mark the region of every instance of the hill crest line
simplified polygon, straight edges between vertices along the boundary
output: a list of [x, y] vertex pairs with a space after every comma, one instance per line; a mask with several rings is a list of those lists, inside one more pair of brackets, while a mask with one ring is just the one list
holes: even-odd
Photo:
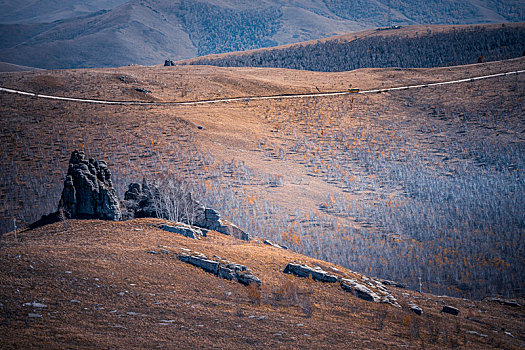
[[380, 93], [392, 91], [413, 89], [420, 88], [456, 84], [466, 82], [471, 82], [479, 80], [525, 73], [525, 70], [519, 70], [488, 75], [448, 81], [429, 83], [379, 89], [364, 90], [352, 93], [348, 91], [342, 91], [311, 94], [289, 94], [262, 96], [256, 96], [236, 97], [219, 99], [191, 101], [146, 102], [140, 101], [114, 101], [65, 97], [41, 94], [0, 87], [0, 92], [17, 94], [31, 97], [65, 101], [76, 102], [114, 105], [198, 105], [218, 103], [239, 102], [248, 102], [254, 100], [288, 99], [299, 98], [322, 97], [344, 95], [364, 94], [373, 93]]

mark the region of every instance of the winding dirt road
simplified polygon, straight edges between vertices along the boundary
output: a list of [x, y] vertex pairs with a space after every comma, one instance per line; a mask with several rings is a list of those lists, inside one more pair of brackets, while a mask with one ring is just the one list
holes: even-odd
[[525, 70], [519, 70], [488, 75], [448, 81], [395, 87], [379, 89], [364, 90], [355, 92], [343, 91], [311, 94], [286, 94], [280, 95], [258, 96], [235, 97], [229, 98], [194, 101], [175, 102], [177, 101], [168, 102], [119, 101], [114, 101], [91, 99], [87, 99], [46, 95], [0, 87], [1, 92], [17, 94], [30, 97], [66, 101], [88, 103], [118, 105], [182, 105], [199, 105], [219, 103], [240, 102], [244, 102], [258, 100], [287, 99], [321, 97], [356, 94], [361, 94], [380, 93], [392, 91], [413, 89], [454, 84], [469, 82], [485, 79], [514, 75], [525, 73]]

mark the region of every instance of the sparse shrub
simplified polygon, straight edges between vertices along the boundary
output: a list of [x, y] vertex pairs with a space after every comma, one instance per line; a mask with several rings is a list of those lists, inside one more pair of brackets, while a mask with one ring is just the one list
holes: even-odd
[[248, 297], [251, 303], [255, 306], [259, 306], [261, 302], [261, 293], [259, 288], [257, 284], [255, 283], [250, 283], [250, 285], [246, 288]]
[[296, 304], [298, 301], [298, 296], [299, 288], [295, 282], [291, 279], [287, 277], [281, 284], [275, 294], [276, 301], [282, 301], [286, 303], [290, 306]]
[[411, 338], [414, 339], [419, 339], [420, 337], [420, 322], [419, 318], [416, 317], [407, 313], [403, 318], [403, 324], [408, 330]]
[[63, 208], [59, 208], [58, 215], [59, 220], [62, 222], [63, 227], [64, 231], [68, 231], [69, 229], [69, 224], [67, 220], [67, 218], [64, 212]]
[[304, 292], [299, 294], [298, 297], [298, 305], [306, 317], [308, 318], [312, 317], [314, 311], [314, 307], [311, 296], [311, 291], [309, 292]]
[[301, 290], [293, 278], [288, 276], [280, 285], [274, 295], [275, 300], [284, 303], [288, 306], [298, 306], [307, 318], [309, 318], [313, 315], [314, 307], [311, 295], [312, 295], [312, 290]]
[[383, 329], [385, 321], [388, 315], [388, 312], [386, 304], [382, 303], [376, 308], [375, 319], [378, 329], [381, 330]]
[[429, 335], [428, 340], [430, 344], [435, 344], [438, 342], [440, 330], [438, 325], [436, 325], [436, 322], [433, 322], [429, 320], [427, 320], [428, 333]]

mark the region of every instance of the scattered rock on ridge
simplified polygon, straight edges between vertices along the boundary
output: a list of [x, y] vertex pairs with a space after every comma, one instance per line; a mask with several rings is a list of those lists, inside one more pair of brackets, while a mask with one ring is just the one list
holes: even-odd
[[488, 299], [484, 299], [487, 301], [500, 303], [502, 305], [514, 307], [519, 307], [521, 306], [517, 301], [513, 300], [508, 300], [497, 298], [486, 298]]
[[118, 79], [123, 82], [128, 84], [131, 83], [137, 83], [137, 79], [131, 76], [125, 75], [123, 75], [118, 78]]
[[175, 224], [177, 225], [172, 225], [164, 224], [160, 226], [162, 230], [179, 234], [189, 238], [198, 239], [202, 238], [200, 237], [204, 237], [207, 235], [200, 229], [186, 224], [180, 223]]
[[445, 305], [441, 311], [443, 313], [447, 313], [453, 315], [458, 315], [459, 313], [459, 309], [456, 308], [451, 306]]
[[374, 292], [367, 287], [363, 285], [352, 279], [341, 279], [341, 286], [345, 291], [353, 293], [359, 298], [369, 301], [378, 302], [380, 301], [380, 297]]
[[191, 252], [187, 253], [183, 253], [179, 255], [179, 260], [200, 268], [221, 278], [229, 280], [235, 280], [240, 283], [247, 286], [253, 283], [259, 286], [262, 284], [259, 278], [254, 275], [246, 266], [230, 262], [228, 260], [217, 257], [210, 259], [203, 254], [196, 252]]
[[224, 220], [220, 218], [220, 214], [216, 210], [211, 208], [207, 208], [203, 205], [195, 201], [194, 214], [195, 212], [195, 225], [210, 230], [212, 230], [241, 239], [241, 240], [250, 241], [250, 235], [239, 228], [235, 225]]
[[139, 92], [147, 94], [151, 94], [152, 92], [153, 91], [143, 88], [135, 88], [136, 91]]
[[399, 288], [406, 288], [406, 285], [402, 283], [394, 281], [389, 280], [385, 280], [384, 279], [380, 280], [381, 283], [388, 286], [393, 286]]
[[314, 280], [322, 282], [333, 283], [337, 282], [338, 279], [337, 276], [332, 275], [318, 267], [317, 268], [313, 268], [307, 265], [296, 264], [294, 263], [289, 263], [286, 267], [283, 272], [287, 274], [293, 274], [297, 276], [306, 278], [310, 277]]
[[62, 211], [67, 218], [94, 219], [114, 220], [117, 221], [121, 219], [121, 212], [118, 199], [112, 185], [110, 172], [105, 161], [99, 161], [92, 158], [88, 159], [82, 151], [75, 150], [72, 153], [69, 163], [68, 173], [64, 182], [64, 187], [59, 205], [59, 212]]
[[418, 315], [422, 315], [423, 312], [421, 308], [414, 303], [413, 302], [409, 302], [408, 306], [410, 307], [411, 311], [417, 314]]
[[276, 248], [283, 249], [288, 249], [287, 247], [283, 246], [280, 245], [269, 240], [264, 240], [263, 244], [269, 245]]

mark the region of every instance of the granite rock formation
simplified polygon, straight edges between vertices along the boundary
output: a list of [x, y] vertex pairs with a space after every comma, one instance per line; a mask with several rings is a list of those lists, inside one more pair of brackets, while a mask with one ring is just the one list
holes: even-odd
[[118, 199], [112, 184], [111, 177], [111, 173], [105, 161], [99, 161], [92, 158], [88, 159], [82, 151], [76, 150], [72, 152], [69, 163], [68, 172], [64, 182], [64, 186], [58, 208], [58, 211], [63, 213], [66, 218], [92, 219], [114, 220], [117, 221], [121, 219], [121, 212]]

